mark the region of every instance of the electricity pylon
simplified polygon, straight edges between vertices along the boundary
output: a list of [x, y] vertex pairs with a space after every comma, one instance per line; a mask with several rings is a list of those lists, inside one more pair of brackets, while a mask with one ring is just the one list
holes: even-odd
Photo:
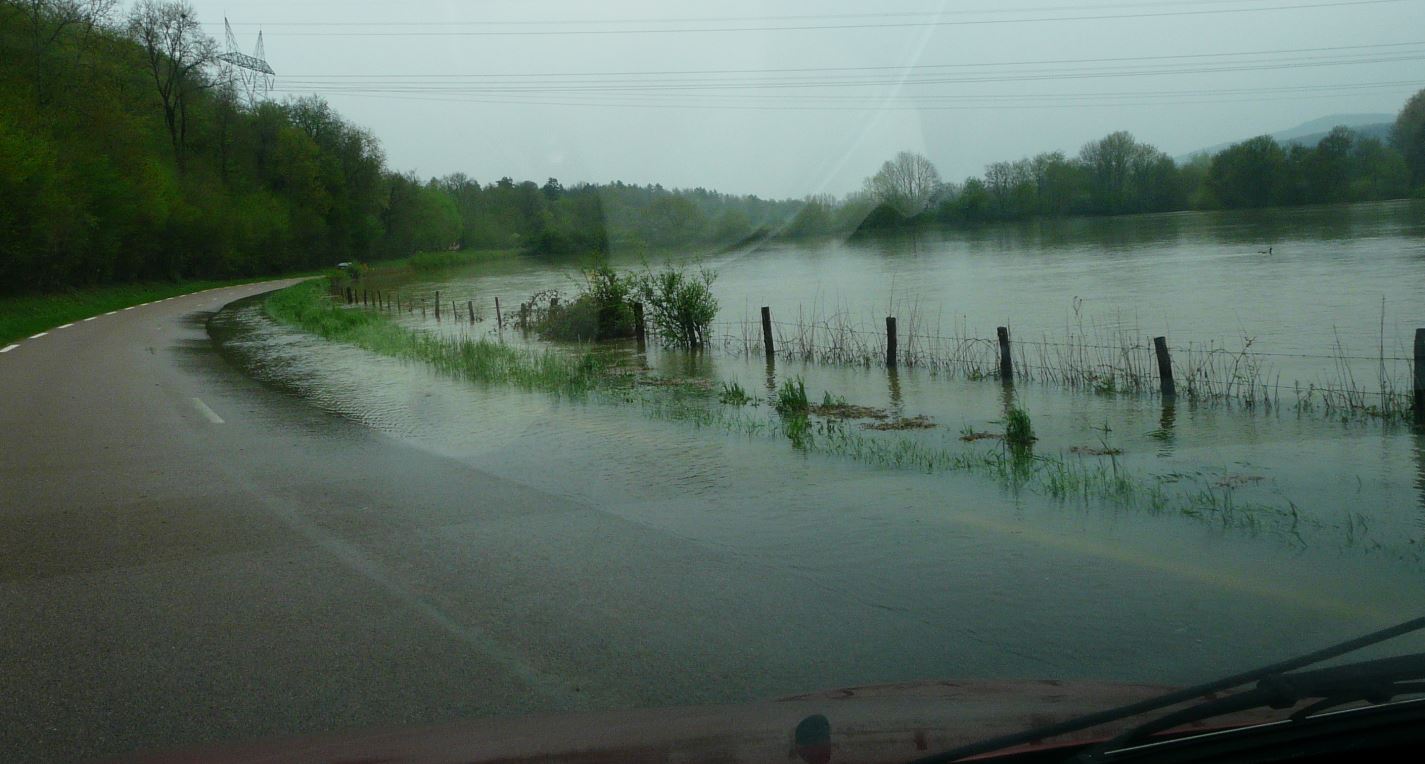
[[265, 101], [275, 81], [275, 72], [265, 59], [265, 50], [262, 32], [259, 32], [255, 49], [252, 55], [242, 54], [229, 22], [225, 17], [226, 51], [217, 57], [224, 65], [224, 78], [243, 93], [249, 107], [255, 107], [258, 103]]

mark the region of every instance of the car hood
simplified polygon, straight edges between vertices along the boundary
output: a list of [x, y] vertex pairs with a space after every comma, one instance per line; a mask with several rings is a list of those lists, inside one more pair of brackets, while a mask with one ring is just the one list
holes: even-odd
[[[541, 761], [777, 761], [828, 760], [835, 762], [900, 762], [987, 738], [1064, 721], [1081, 715], [1159, 696], [1174, 688], [1159, 685], [1077, 681], [960, 681], [946, 680], [843, 688], [744, 705], [683, 707], [486, 718], [416, 728], [364, 731], [132, 756], [118, 761], [157, 764], [184, 762], [245, 763], [372, 762], [416, 764]], [[798, 748], [794, 733], [800, 722], [814, 715], [824, 715], [830, 724], [830, 747], [819, 751]], [[1144, 720], [1137, 717], [1054, 739], [1052, 745], [1105, 739]], [[1213, 727], [1228, 727], [1280, 718], [1281, 712], [1262, 711], [1213, 720]]]

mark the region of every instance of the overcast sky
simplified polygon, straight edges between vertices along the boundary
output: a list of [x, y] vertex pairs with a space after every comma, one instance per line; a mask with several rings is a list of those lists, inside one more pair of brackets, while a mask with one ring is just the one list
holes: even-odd
[[1174, 155], [1340, 113], [1395, 113], [1409, 94], [1425, 85], [1425, 0], [1143, 0], [1010, 0], [849, 2], [842, 0], [667, 2], [542, 0], [357, 2], [193, 1], [201, 19], [221, 44], [226, 15], [246, 53], [264, 30], [267, 59], [278, 73], [276, 98], [316, 93], [381, 138], [392, 167], [430, 176], [462, 170], [479, 180], [559, 178], [563, 182], [620, 180], [783, 197], [852, 191], [888, 157], [905, 148], [928, 154], [948, 180], [981, 173], [986, 163], [1055, 149], [1074, 154], [1084, 142], [1122, 128]]

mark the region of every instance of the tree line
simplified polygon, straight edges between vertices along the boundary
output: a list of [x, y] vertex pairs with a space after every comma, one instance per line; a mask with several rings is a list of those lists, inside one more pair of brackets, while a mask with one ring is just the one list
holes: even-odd
[[382, 260], [434, 249], [513, 248], [537, 254], [585, 254], [613, 249], [732, 246], [765, 238], [818, 236], [923, 223], [952, 224], [1063, 215], [1095, 215], [1387, 199], [1425, 190], [1425, 90], [1405, 104], [1388, 144], [1338, 128], [1316, 147], [1284, 146], [1264, 136], [1182, 164], [1122, 131], [1088, 144], [1074, 157], [1057, 151], [988, 166], [983, 176], [946, 184], [926, 157], [904, 152], [886, 163], [856, 194], [787, 200], [618, 182], [564, 186], [556, 179], [518, 182], [506, 176], [484, 184], [460, 172], [428, 180], [389, 168], [376, 136], [346, 120], [319, 97], [253, 102], [236, 84], [187, 3], [144, 0], [119, 15], [116, 0], [0, 0], [0, 292], [20, 292], [135, 280], [239, 277], [324, 267], [343, 260]]
[[246, 276], [325, 267], [343, 260], [382, 260], [421, 251], [476, 247], [511, 247], [550, 253], [598, 251], [614, 246], [669, 246], [700, 242], [733, 242], [780, 225], [800, 207], [799, 202], [617, 183], [566, 188], [553, 178], [542, 185], [503, 178], [484, 185], [461, 174], [426, 180], [389, 168], [377, 137], [346, 120], [318, 97], [251, 103], [219, 60], [220, 51], [186, 3], [143, 0], [121, 16], [115, 0], [0, 0], [0, 292], [25, 292], [123, 281]]
[[[1076, 156], [1050, 151], [1019, 160], [991, 163], [981, 177], [971, 177], [959, 184], [942, 182], [932, 163], [922, 155], [902, 151], [865, 182], [864, 190], [841, 201], [842, 206], [858, 210], [859, 228], [889, 228], [918, 223], [958, 223], [1072, 215], [1111, 215], [1188, 210], [1234, 209], [1383, 200], [1425, 195], [1425, 93], [1422, 89], [1404, 104], [1387, 143], [1340, 126], [1330, 131], [1316, 146], [1284, 145], [1267, 135], [1237, 143], [1212, 155], [1198, 155], [1183, 164], [1122, 130], [1084, 145]], [[832, 210], [818, 214], [833, 220]]]

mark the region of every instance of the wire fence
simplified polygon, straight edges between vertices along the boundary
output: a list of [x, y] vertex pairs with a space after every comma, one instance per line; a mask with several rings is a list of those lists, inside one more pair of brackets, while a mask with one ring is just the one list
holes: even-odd
[[[1193, 401], [1231, 401], [1250, 406], [1277, 407], [1288, 405], [1300, 410], [1346, 411], [1390, 418], [1406, 417], [1412, 412], [1415, 358], [1382, 353], [1372, 356], [1348, 354], [1337, 337], [1331, 353], [1291, 353], [1262, 351], [1252, 347], [1254, 341], [1247, 337], [1235, 346], [1215, 341], [1168, 345], [1176, 394]], [[914, 313], [897, 333], [894, 359], [887, 359], [888, 331], [854, 324], [843, 312], [799, 321], [770, 320], [774, 357], [811, 363], [885, 366], [892, 360], [895, 365], [974, 379], [1001, 378], [1003, 357], [998, 338], [936, 332]], [[1056, 384], [1103, 393], [1162, 394], [1163, 382], [1152, 337], [1122, 328], [1081, 325], [1067, 328], [1061, 337], [1010, 338], [1009, 352], [1014, 380]], [[710, 332], [710, 344], [723, 350], [748, 355], [766, 355], [762, 321], [715, 321]], [[1318, 362], [1316, 381], [1283, 380], [1273, 360], [1286, 358]], [[1364, 362], [1373, 365], [1368, 374], [1357, 368]]]
[[[1372, 356], [1349, 354], [1337, 336], [1330, 352], [1318, 354], [1263, 351], [1253, 347], [1254, 339], [1244, 338], [1233, 347], [1215, 340], [1166, 346], [1176, 394], [1190, 401], [1225, 401], [1274, 409], [1288, 405], [1299, 411], [1347, 412], [1389, 418], [1407, 418], [1414, 411], [1417, 359], [1384, 353], [1384, 333], [1379, 354]], [[796, 320], [727, 320], [711, 322], [703, 336], [706, 347], [744, 356], [767, 356], [764, 334], [770, 330], [774, 358], [814, 364], [922, 368], [937, 374], [974, 380], [1005, 378], [1006, 360], [999, 338], [976, 337], [967, 331], [945, 334], [938, 317], [933, 321], [914, 304], [896, 324], [894, 358], [888, 358], [891, 337], [887, 329], [869, 328], [846, 311], [808, 314], [799, 307]], [[1153, 337], [1116, 325], [1088, 324], [1066, 325], [1062, 336], [1009, 337], [1008, 368], [1012, 381], [1045, 383], [1102, 393], [1163, 394], [1164, 386]], [[1317, 362], [1317, 380], [1283, 382], [1274, 358]], [[347, 301], [402, 309], [400, 296], [363, 294], [347, 290]], [[534, 315], [534, 298], [503, 314], [501, 324], [522, 325]], [[449, 315], [458, 319], [463, 311], [472, 324], [485, 318], [472, 301], [450, 301]], [[406, 300], [405, 309], [425, 313], [428, 303]], [[1374, 365], [1368, 372], [1357, 373], [1363, 361]], [[440, 312], [439, 292], [429, 308]]]

